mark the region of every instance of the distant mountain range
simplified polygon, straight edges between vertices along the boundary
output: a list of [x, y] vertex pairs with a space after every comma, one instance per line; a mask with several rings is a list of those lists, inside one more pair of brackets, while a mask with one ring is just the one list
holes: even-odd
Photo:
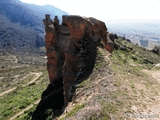
[[21, 52], [27, 51], [28, 53], [28, 51], [32, 52], [45, 45], [44, 36], [44, 26], [42, 22], [45, 16], [45, 14], [50, 14], [53, 19], [55, 17], [53, 16], [58, 16], [60, 21], [61, 21], [62, 18], [60, 17], [63, 15], [67, 15], [69, 14], [53, 6], [48, 5], [42, 6], [31, 4], [22, 3], [21, 1], [17, 0], [0, 0], [0, 50], [19, 51], [23, 51]]

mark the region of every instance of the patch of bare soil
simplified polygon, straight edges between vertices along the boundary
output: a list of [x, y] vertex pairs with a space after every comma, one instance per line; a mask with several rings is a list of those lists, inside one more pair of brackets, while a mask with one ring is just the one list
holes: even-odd
[[18, 60], [16, 56], [13, 56], [15, 60], [15, 63], [18, 63]]
[[[130, 118], [129, 120], [160, 120], [160, 91], [157, 91], [157, 94], [159, 94], [151, 98], [149, 95], [148, 98], [145, 99], [154, 99], [154, 102], [148, 102], [147, 106], [145, 107], [147, 108], [140, 111], [138, 107], [139, 106], [134, 106], [133, 104], [132, 109], [133, 111], [134, 109], [135, 113], [129, 114], [128, 115], [129, 119]], [[157, 81], [157, 84], [159, 84], [158, 86], [160, 86], [160, 72], [159, 70], [148, 70], [145, 69], [141, 71], [147, 74]], [[144, 102], [143, 100], [142, 103]]]
[[148, 70], [144, 69], [143, 72], [148, 74], [152, 76], [153, 78], [157, 80], [160, 85], [160, 71], [158, 70]]

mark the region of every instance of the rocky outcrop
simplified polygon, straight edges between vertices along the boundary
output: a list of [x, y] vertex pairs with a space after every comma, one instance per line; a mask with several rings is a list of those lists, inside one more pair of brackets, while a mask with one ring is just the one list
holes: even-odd
[[114, 40], [119, 38], [118, 37], [117, 35], [112, 33], [108, 33], [107, 36], [107, 40], [105, 44], [105, 49], [111, 53], [112, 53], [112, 52], [114, 48]]
[[160, 56], [160, 46], [155, 46], [151, 51], [154, 53], [159, 54]]
[[[116, 34], [110, 33], [109, 34], [109, 38], [107, 38], [107, 43], [105, 43], [105, 46], [106, 50], [110, 52], [111, 54], [114, 48], [114, 40], [119, 38], [118, 37]], [[107, 35], [107, 37], [108, 37], [108, 36]]]
[[[57, 98], [56, 95], [55, 91], [59, 92], [59, 101], [54, 106], [53, 104], [54, 111], [57, 115], [57, 110], [54, 110], [57, 109], [62, 109], [66, 107], [68, 103], [72, 100], [72, 95], [73, 95], [76, 88], [76, 84], [80, 83], [82, 81], [89, 76], [92, 72], [96, 58], [97, 50], [96, 48], [98, 44], [101, 40], [104, 44], [105, 48], [111, 52], [112, 52], [113, 48], [114, 47], [107, 47], [110, 45], [108, 41], [111, 41], [105, 25], [103, 22], [93, 18], [85, 18], [78, 16], [65, 16], [65, 14], [62, 18], [63, 20], [61, 26], [57, 17], [55, 17], [53, 21], [50, 19], [50, 15], [46, 15], [46, 17], [43, 21], [45, 28], [46, 36], [45, 34], [46, 44], [46, 53], [48, 61], [47, 64], [47, 68], [49, 76], [50, 82], [50, 84], [46, 90], [42, 95], [42, 99], [40, 103], [37, 107], [37, 112], [36, 110], [32, 118], [36, 118], [36, 116], [41, 116], [38, 114], [45, 110], [41, 109], [43, 105], [43, 100], [44, 102], [46, 98], [52, 98], [51, 102], [54, 104], [54, 99]], [[59, 108], [58, 107], [54, 108], [58, 104], [61, 104]], [[46, 104], [45, 102], [44, 103], [44, 104], [46, 108]]]
[[109, 34], [110, 39], [114, 44], [114, 40], [119, 38], [118, 37], [116, 34], [110, 33]]
[[46, 54], [48, 59], [47, 68], [49, 74], [50, 82], [51, 83], [62, 78], [63, 78], [63, 82], [64, 96], [65, 106], [68, 102], [68, 98], [71, 90], [71, 86], [73, 86], [75, 82], [79, 80], [79, 76], [83, 73], [87, 72], [92, 72], [90, 71], [86, 71], [84, 72], [85, 68], [89, 68], [93, 67], [93, 62], [91, 62], [91, 65], [87, 65], [88, 61], [90, 61], [91, 58], [95, 58], [96, 54], [96, 43], [100, 42], [101, 39], [105, 44], [107, 41], [107, 37], [106, 39], [107, 33], [107, 29], [104, 23], [93, 18], [83, 18], [79, 16], [63, 16], [63, 18], [62, 25], [59, 25], [59, 21], [57, 17], [56, 16], [53, 23], [49, 16], [50, 15], [47, 15], [45, 20], [44, 20], [46, 35], [45, 40], [46, 38], [46, 46], [47, 54]]

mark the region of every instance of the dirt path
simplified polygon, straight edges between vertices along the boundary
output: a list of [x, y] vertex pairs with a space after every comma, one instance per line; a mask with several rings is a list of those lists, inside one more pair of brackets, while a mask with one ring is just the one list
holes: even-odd
[[109, 58], [109, 57], [113, 55], [107, 51], [103, 52], [105, 51], [101, 48], [98, 48], [98, 49], [103, 55], [107, 63], [108, 62], [110, 61]]
[[32, 73], [30, 74], [35, 74], [35, 78], [31, 81], [25, 85], [22, 86], [27, 86], [32, 83], [36, 81], [43, 73], [41, 72], [37, 73]]
[[13, 91], [18, 87], [15, 87], [10, 89], [6, 91], [4, 91], [4, 92], [0, 94], [0, 97]]
[[[24, 85], [23, 86], [23, 87], [27, 86], [32, 83], [36, 81], [43, 73], [41, 72], [37, 73], [31, 73], [26, 76], [28, 76], [34, 74], [35, 74], [35, 78], [31, 81], [28, 83]], [[12, 88], [8, 90], [1, 93], [0, 92], [0, 97], [2, 97], [2, 96], [11, 92], [15, 90], [17, 87], [13, 87], [15, 88]]]
[[40, 100], [36, 100], [34, 103], [21, 110], [22, 111], [18, 113], [11, 117], [9, 120], [13, 120], [19, 116], [20, 115], [21, 115], [26, 111], [33, 107], [34, 104], [38, 104]]

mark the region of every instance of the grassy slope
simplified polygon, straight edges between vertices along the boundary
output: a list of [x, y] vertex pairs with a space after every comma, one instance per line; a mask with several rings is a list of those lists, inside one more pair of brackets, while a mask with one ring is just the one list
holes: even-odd
[[[97, 63], [96, 63], [94, 71], [90, 77], [90, 78], [80, 84], [76, 92], [74, 100], [70, 104], [66, 110], [67, 112], [57, 119], [63, 120], [65, 119], [70, 120], [74, 119], [78, 120], [82, 119], [93, 120], [116, 120], [133, 119], [135, 114], [144, 115], [143, 111], [144, 113], [148, 109], [149, 105], [153, 105], [160, 104], [158, 97], [160, 97], [160, 91], [159, 84], [156, 79], [155, 79], [150, 75], [142, 71], [144, 70], [153, 71], [158, 71], [160, 68], [153, 67], [155, 63], [160, 63], [160, 56], [154, 54], [149, 51], [142, 48], [138, 46], [134, 45], [122, 40], [116, 40], [116, 45], [125, 48], [125, 50], [121, 50], [117, 49], [113, 53], [111, 57], [104, 49], [99, 49]], [[149, 111], [153, 113], [157, 111]], [[84, 107], [78, 107], [82, 105]], [[159, 113], [154, 113], [157, 114]]]
[[[42, 93], [45, 89], [47, 85], [49, 82], [46, 67], [47, 66], [43, 66], [46, 64], [46, 60], [41, 56], [37, 55], [17, 55], [6, 53], [0, 53], [0, 63], [1, 61], [0, 68], [0, 88], [1, 90], [0, 94], [7, 91], [13, 89], [11, 88], [16, 88], [12, 91], [11, 91], [7, 94], [0, 96], [0, 116], [1, 120], [6, 120], [10, 118], [19, 112], [31, 105], [37, 100], [41, 98], [40, 97]], [[32, 82], [31, 83], [32, 80], [36, 80]]]
[[[66, 109], [66, 112], [62, 116], [56, 119], [63, 120], [65, 119], [70, 120], [74, 119], [78, 120], [83, 119], [98, 120], [122, 120], [133, 117], [128, 115], [133, 115], [133, 113], [140, 113], [148, 109], [148, 106], [151, 105], [160, 104], [158, 97], [160, 97], [160, 92], [159, 83], [150, 75], [143, 71], [145, 70], [150, 71], [156, 71], [160, 70], [160, 68], [153, 67], [155, 63], [160, 63], [160, 56], [152, 53], [151, 52], [137, 46], [121, 40], [117, 40], [115, 45], [125, 48], [125, 50], [114, 50], [112, 56], [103, 49], [99, 48], [98, 50], [98, 54], [94, 70], [90, 77], [86, 80], [79, 84], [72, 101]], [[15, 66], [15, 61], [13, 55], [6, 58], [13, 61], [10, 64], [3, 60], [3, 61], [7, 63], [1, 64], [6, 68], [1, 68], [1, 72], [0, 76], [3, 81], [8, 84], [8, 87], [0, 87], [4, 91], [17, 85], [19, 86], [16, 90], [4, 96], [0, 97], [1, 107], [2, 108], [0, 111], [2, 120], [5, 120], [12, 117], [15, 114], [32, 104], [38, 99], [48, 83], [48, 79], [46, 67], [42, 65], [46, 63], [40, 60], [41, 56], [31, 56], [26, 58], [23, 56], [16, 56], [18, 59], [18, 63], [16, 65], [22, 67], [16, 68], [12, 68], [12, 66]], [[30, 81], [35, 77], [32, 75], [27, 77], [22, 80], [21, 78], [29, 74], [30, 71], [35, 72], [44, 72], [32, 85], [22, 87], [22, 82], [24, 85], [24, 81]], [[18, 120], [30, 120], [32, 113], [36, 107], [36, 104], [32, 107], [23, 114], [16, 118]], [[7, 79], [20, 82], [14, 84], [10, 84], [6, 81]], [[16, 80], [9, 78], [17, 75], [19, 75]], [[52, 114], [52, 110], [47, 110], [48, 114]], [[51, 115], [47, 120], [52, 120]], [[8, 78], [4, 77], [8, 74]], [[32, 61], [31, 64], [27, 62]]]

